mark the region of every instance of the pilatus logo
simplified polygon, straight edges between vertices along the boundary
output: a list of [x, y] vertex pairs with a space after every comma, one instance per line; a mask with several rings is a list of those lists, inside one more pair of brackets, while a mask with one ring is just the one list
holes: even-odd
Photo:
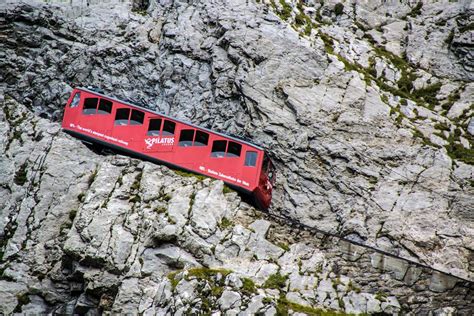
[[166, 145], [173, 145], [174, 143], [174, 138], [162, 138], [158, 137], [156, 138], [147, 138], [146, 137], [145, 142], [147, 146], [146, 149], [151, 149], [155, 144]]

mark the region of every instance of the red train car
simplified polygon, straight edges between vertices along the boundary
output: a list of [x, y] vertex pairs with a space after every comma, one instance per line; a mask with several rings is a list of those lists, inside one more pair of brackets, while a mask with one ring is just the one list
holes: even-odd
[[222, 180], [227, 184], [236, 189], [252, 196], [260, 208], [267, 209], [271, 203], [272, 191], [275, 178], [274, 166], [265, 151], [260, 147], [245, 141], [173, 118], [142, 107], [119, 100], [85, 88], [75, 88], [72, 93], [65, 108], [62, 126], [63, 130], [72, 135], [86, 141], [115, 149], [148, 160]]

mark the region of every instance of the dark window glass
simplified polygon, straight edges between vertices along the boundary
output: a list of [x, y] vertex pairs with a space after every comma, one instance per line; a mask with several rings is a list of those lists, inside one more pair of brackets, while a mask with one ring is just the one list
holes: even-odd
[[241, 151], [242, 146], [240, 144], [230, 141], [228, 146], [227, 153], [226, 157], [240, 157]]
[[161, 127], [162, 120], [160, 119], [150, 119], [149, 124], [147, 135], [154, 136], [159, 136], [160, 131]]
[[246, 154], [245, 158], [245, 162], [244, 165], [247, 166], [256, 166], [257, 156], [257, 152], [251, 151], [247, 151]]
[[80, 96], [81, 96], [80, 92], [76, 92], [70, 105], [71, 108], [74, 108], [78, 106], [80, 101]]
[[179, 146], [185, 146], [183, 147], [192, 146], [195, 130], [191, 129], [182, 129], [181, 132], [179, 140]]
[[100, 99], [99, 104], [98, 110], [97, 113], [100, 114], [110, 114], [112, 111], [112, 102], [108, 100], [104, 99]]
[[211, 157], [215, 157], [220, 158], [225, 156], [225, 152], [227, 143], [227, 141], [223, 140], [217, 140], [213, 142]]
[[208, 144], [209, 134], [206, 133], [201, 131], [196, 131], [196, 134], [194, 142], [194, 146], [207, 146]]
[[132, 113], [130, 119], [130, 125], [142, 125], [144, 120], [144, 112], [136, 110], [132, 110]]
[[89, 115], [94, 114], [96, 114], [98, 99], [99, 98], [86, 98], [84, 102], [83, 110], [83, 114]]
[[123, 108], [121, 109], [117, 109], [115, 120], [115, 125], [128, 125], [128, 121], [130, 112], [130, 109]]
[[175, 123], [171, 121], [165, 120], [163, 125], [163, 129], [162, 136], [172, 136], [174, 135], [175, 127]]

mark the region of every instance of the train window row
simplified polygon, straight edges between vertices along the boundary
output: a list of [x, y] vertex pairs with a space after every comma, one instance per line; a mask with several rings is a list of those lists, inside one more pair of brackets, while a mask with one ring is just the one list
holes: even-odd
[[[110, 114], [112, 111], [112, 102], [108, 100], [100, 98], [86, 98], [84, 101], [83, 110], [83, 114], [87, 115], [102, 114]], [[74, 104], [74, 98], [73, 100], [72, 104], [73, 102]]]
[[[211, 153], [211, 157], [219, 158], [226, 157], [240, 157], [242, 148], [241, 144], [231, 141], [221, 140], [217, 140], [213, 142]], [[208, 146], [209, 134], [205, 132], [193, 129], [182, 129], [180, 135], [179, 142], [179, 146], [185, 147], [194, 146]], [[145, 113], [138, 110], [126, 108], [119, 108], [116, 112], [114, 124], [119, 126], [130, 125], [143, 125]], [[102, 98], [85, 98], [82, 112], [84, 115], [107, 114], [112, 114], [112, 102]], [[158, 119], [150, 119], [148, 128], [147, 135], [152, 136], [174, 136], [176, 124], [173, 121]], [[256, 166], [257, 156], [257, 152], [251, 151], [246, 151], [244, 166]], [[80, 99], [80, 92], [75, 94], [71, 103], [71, 107], [78, 107]]]
[[141, 111], [133, 109], [130, 112], [130, 109], [126, 108], [119, 108], [116, 113], [114, 125], [120, 125], [118, 126], [129, 125], [142, 125], [144, 121], [144, 119], [145, 113]]
[[161, 130], [161, 136], [173, 136], [175, 131], [175, 126], [177, 125], [173, 122], [165, 119], [162, 127], [162, 119], [150, 119], [148, 128], [147, 135], [152, 136], [159, 136]]
[[198, 130], [190, 129], [183, 129], [181, 132], [179, 140], [179, 146], [185, 147], [192, 146], [208, 146], [209, 134]]
[[213, 142], [213, 144], [211, 152], [211, 157], [221, 158], [224, 157], [240, 157], [241, 151], [242, 146], [239, 144], [235, 142], [223, 140], [217, 140]]

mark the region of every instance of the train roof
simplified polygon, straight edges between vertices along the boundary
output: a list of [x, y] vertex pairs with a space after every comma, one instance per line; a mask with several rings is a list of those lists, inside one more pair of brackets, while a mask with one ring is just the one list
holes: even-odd
[[262, 147], [237, 137], [215, 131], [195, 124], [179, 119], [170, 116], [138, 105], [112, 97], [96, 91], [87, 88], [81, 87], [76, 87], [76, 89], [99, 95], [118, 102], [140, 109], [144, 111], [153, 113], [178, 122], [197, 128], [201, 129], [220, 136], [228, 138], [233, 140], [253, 147], [259, 150], [266, 151]]

